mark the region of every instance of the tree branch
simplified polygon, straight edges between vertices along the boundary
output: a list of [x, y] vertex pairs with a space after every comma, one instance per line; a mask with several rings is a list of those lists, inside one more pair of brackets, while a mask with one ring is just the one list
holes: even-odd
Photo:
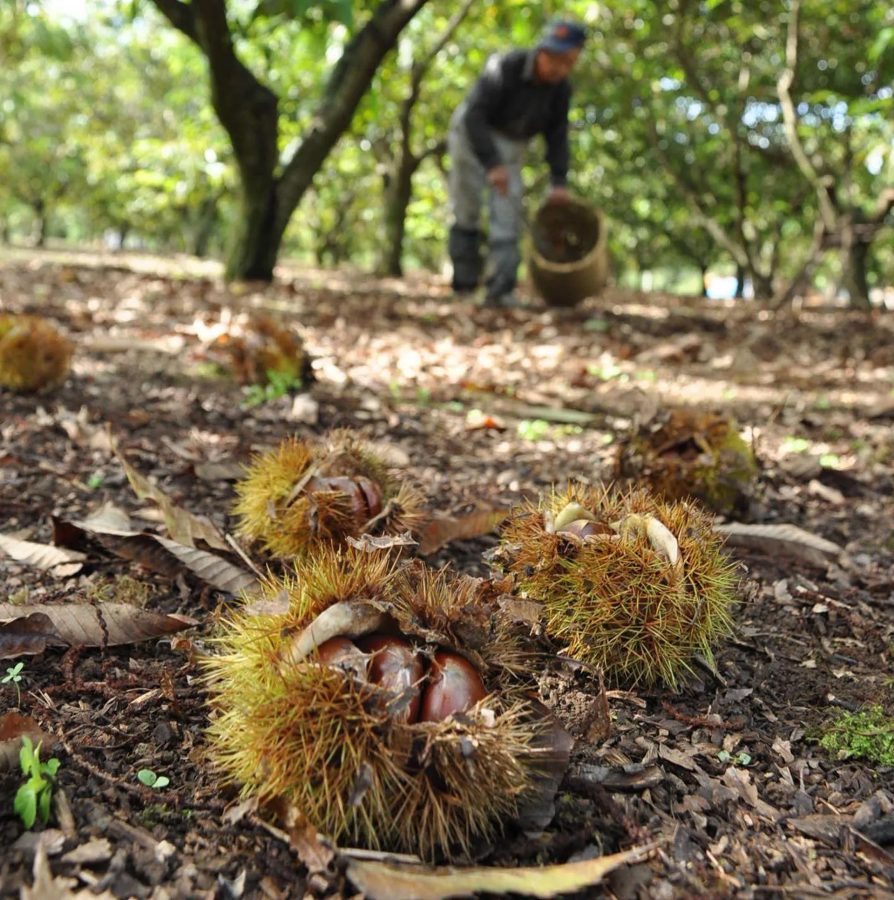
[[798, 120], [791, 94], [791, 88], [795, 79], [798, 57], [800, 0], [791, 0], [786, 39], [786, 67], [780, 75], [776, 85], [781, 106], [786, 134], [793, 157], [803, 175], [816, 191], [822, 223], [828, 232], [836, 231], [837, 223], [837, 213], [829, 189], [808, 158], [798, 134]]
[[193, 6], [180, 0], [151, 0], [157, 9], [167, 18], [171, 25], [198, 44], [198, 36], [195, 19], [195, 10]]
[[286, 166], [280, 179], [278, 191], [277, 228], [284, 230], [290, 216], [310, 184], [315, 172], [349, 124], [358, 104], [367, 90], [380, 63], [394, 45], [401, 30], [429, 0], [381, 0], [370, 18], [346, 48], [333, 73], [317, 110], [310, 130]]

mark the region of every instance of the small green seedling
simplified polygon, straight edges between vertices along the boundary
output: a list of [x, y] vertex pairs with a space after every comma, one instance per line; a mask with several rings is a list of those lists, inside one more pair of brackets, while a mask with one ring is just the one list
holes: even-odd
[[155, 790], [160, 790], [169, 785], [170, 781], [167, 776], [157, 775], [154, 771], [147, 769], [142, 769], [137, 773], [137, 777], [140, 782], [146, 786]]
[[0, 683], [7, 684], [12, 683], [15, 687], [17, 695], [17, 705], [21, 706], [21, 698], [20, 683], [23, 679], [22, 672], [24, 665], [21, 661], [6, 670], [7, 674], [0, 680]]
[[20, 753], [20, 764], [23, 772], [29, 779], [19, 787], [14, 800], [14, 810], [19, 816], [27, 829], [31, 829], [38, 819], [45, 825], [49, 818], [54, 778], [61, 762], [55, 757], [42, 764], [40, 760], [40, 742], [35, 748], [31, 739], [26, 736], [21, 739], [23, 743]]
[[745, 767], [749, 765], [752, 761], [752, 757], [747, 752], [739, 752], [733, 757], [727, 750], [720, 750], [717, 754], [718, 760], [723, 763], [731, 763], [736, 766]]

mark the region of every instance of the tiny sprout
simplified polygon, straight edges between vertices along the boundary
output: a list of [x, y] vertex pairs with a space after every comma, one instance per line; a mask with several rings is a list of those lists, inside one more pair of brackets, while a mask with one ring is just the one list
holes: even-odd
[[6, 684], [11, 683], [15, 685], [17, 696], [17, 705], [21, 705], [21, 693], [19, 685], [23, 678], [21, 673], [25, 665], [21, 661], [6, 670], [7, 674], [0, 680], [0, 683]]
[[35, 748], [30, 737], [23, 736], [20, 754], [20, 764], [23, 772], [29, 779], [18, 788], [14, 801], [14, 811], [18, 814], [26, 828], [30, 829], [38, 819], [44, 824], [48, 822], [52, 795], [53, 781], [60, 764], [59, 759], [53, 758], [44, 763], [40, 761], [40, 742]]
[[170, 780], [167, 776], [157, 775], [154, 771], [147, 769], [141, 769], [137, 774], [138, 780], [146, 786], [155, 790], [160, 790], [166, 787], [170, 784]]
[[718, 760], [723, 763], [731, 763], [736, 766], [747, 767], [752, 761], [751, 755], [743, 751], [738, 753], [733, 757], [727, 750], [722, 750], [717, 753]]

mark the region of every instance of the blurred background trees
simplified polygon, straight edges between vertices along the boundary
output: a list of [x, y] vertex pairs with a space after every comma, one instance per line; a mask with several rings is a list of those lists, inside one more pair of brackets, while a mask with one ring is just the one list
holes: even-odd
[[[0, 179], [0, 237], [9, 244], [125, 247], [220, 256], [231, 277], [271, 277], [276, 260], [293, 259], [325, 265], [349, 264], [392, 275], [414, 268], [441, 269], [447, 225], [444, 140], [450, 115], [492, 51], [533, 44], [546, 18], [559, 12], [587, 20], [594, 33], [574, 77], [572, 187], [608, 216], [615, 280], [632, 287], [708, 292], [722, 275], [731, 288], [783, 304], [799, 293], [820, 291], [866, 307], [871, 291], [894, 285], [894, 9], [875, 0], [669, 0], [614, 0], [562, 3], [322, 0], [13, 0], [0, 6]], [[546, 173], [540, 146], [531, 145], [529, 212], [543, 193]]]

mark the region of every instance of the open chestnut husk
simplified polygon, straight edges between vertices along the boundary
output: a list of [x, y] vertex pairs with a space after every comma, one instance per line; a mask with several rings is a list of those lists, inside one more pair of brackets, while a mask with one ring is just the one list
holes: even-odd
[[293, 437], [285, 439], [273, 451], [255, 456], [243, 477], [236, 485], [237, 500], [233, 508], [239, 535], [258, 544], [272, 556], [282, 558], [300, 557], [323, 545], [343, 546], [351, 538], [359, 538], [362, 534], [394, 535], [417, 530], [424, 521], [422, 495], [414, 486], [399, 478], [369, 445], [347, 431], [336, 431], [324, 440], [314, 441]]
[[[268, 596], [289, 596], [289, 611], [275, 615], [252, 615], [250, 604], [227, 619], [218, 640], [223, 652], [205, 663], [210, 702], [215, 712], [209, 731], [210, 755], [219, 770], [245, 794], [299, 810], [315, 827], [335, 839], [372, 848], [416, 853], [428, 860], [466, 855], [475, 842], [493, 840], [544, 784], [543, 768], [567, 763], [567, 747], [550, 753], [555, 726], [531, 698], [533, 653], [525, 634], [500, 613], [499, 592], [489, 582], [430, 570], [421, 561], [398, 562], [385, 551], [325, 548], [264, 587]], [[350, 643], [368, 660], [365, 673], [343, 664], [354, 657]]]
[[546, 633], [564, 646], [564, 653], [600, 669], [615, 683], [626, 686], [662, 682], [673, 687], [690, 673], [696, 653], [710, 663], [713, 645], [730, 632], [736, 583], [733, 565], [722, 551], [722, 540], [713, 530], [711, 516], [695, 503], [667, 502], [643, 489], [623, 493], [580, 484], [573, 484], [514, 511], [502, 530], [501, 543], [494, 557], [496, 565], [512, 576], [516, 589], [543, 607]]

